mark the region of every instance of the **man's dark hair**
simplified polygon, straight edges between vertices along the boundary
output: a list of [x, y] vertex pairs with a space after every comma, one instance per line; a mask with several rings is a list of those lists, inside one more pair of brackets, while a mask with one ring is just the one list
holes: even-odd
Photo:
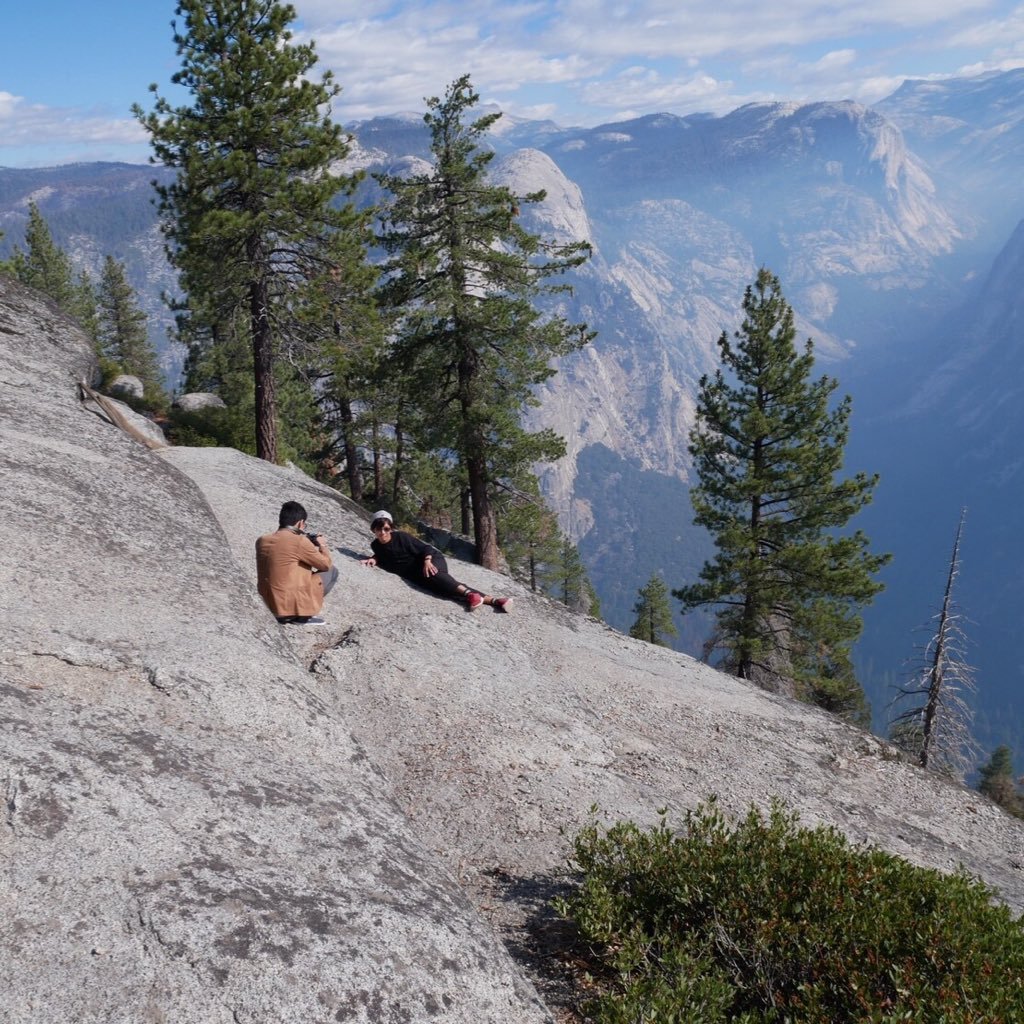
[[303, 505], [295, 501], [287, 501], [281, 508], [279, 515], [279, 528], [294, 526], [299, 522], [307, 519], [307, 513]]

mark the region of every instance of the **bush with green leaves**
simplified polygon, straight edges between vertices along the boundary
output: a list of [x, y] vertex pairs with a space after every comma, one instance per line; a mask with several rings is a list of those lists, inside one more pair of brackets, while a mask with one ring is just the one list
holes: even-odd
[[231, 447], [250, 455], [255, 455], [255, 441], [251, 413], [244, 409], [211, 407], [192, 411], [172, 407], [169, 417], [170, 421], [169, 438], [173, 445], [189, 447]]
[[939, 1024], [1007, 1024], [1024, 1019], [1024, 924], [994, 900], [995, 891], [963, 872], [950, 875], [917, 867], [882, 850], [852, 845], [835, 828], [801, 828], [796, 815], [775, 804], [766, 817], [756, 810], [731, 826], [712, 801], [687, 814], [685, 832], [675, 833], [664, 821], [648, 830], [626, 821], [607, 829], [593, 823], [576, 837], [570, 862], [579, 884], [555, 908], [574, 922], [593, 953], [590, 968], [601, 994], [590, 1010], [599, 1024], [844, 1024], [848, 1022]]

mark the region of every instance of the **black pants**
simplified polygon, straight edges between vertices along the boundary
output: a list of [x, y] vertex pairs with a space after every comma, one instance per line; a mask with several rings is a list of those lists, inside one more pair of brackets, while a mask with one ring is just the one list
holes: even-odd
[[442, 555], [437, 554], [432, 557], [432, 562], [438, 571], [435, 575], [428, 577], [421, 572], [418, 576], [406, 577], [411, 581], [438, 595], [459, 600], [462, 596], [460, 587], [464, 593], [467, 589], [449, 574], [446, 561]]

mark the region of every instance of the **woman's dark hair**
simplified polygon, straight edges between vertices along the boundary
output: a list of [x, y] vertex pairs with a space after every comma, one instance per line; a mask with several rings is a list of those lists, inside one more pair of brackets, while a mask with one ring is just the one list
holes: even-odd
[[287, 501], [281, 508], [279, 515], [279, 528], [294, 526], [299, 522], [307, 519], [307, 513], [304, 507], [299, 503], [295, 501]]
[[370, 526], [371, 532], [374, 532], [385, 524], [389, 526], [393, 527], [393, 521], [387, 518], [380, 517], [373, 520]]

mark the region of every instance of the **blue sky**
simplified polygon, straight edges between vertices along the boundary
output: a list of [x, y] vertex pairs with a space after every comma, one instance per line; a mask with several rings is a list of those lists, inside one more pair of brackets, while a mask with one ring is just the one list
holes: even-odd
[[[563, 125], [592, 125], [652, 112], [722, 114], [748, 101], [850, 99], [871, 103], [889, 94], [906, 78], [950, 77], [1024, 65], [1024, 4], [997, 0], [863, 0], [857, 3], [790, 0], [782, 6], [754, 0], [442, 0], [296, 0], [298, 37], [314, 38], [323, 68], [331, 68], [344, 90], [333, 112], [343, 124], [378, 114], [423, 109], [423, 96], [440, 94], [449, 82], [468, 71], [483, 101], [520, 116], [552, 119]], [[129, 113], [133, 101], [150, 107], [149, 83], [156, 82], [164, 93], [178, 64], [171, 38], [174, 0], [32, 0], [5, 5], [0, 53], [0, 166], [23, 167], [95, 160], [146, 161], [147, 141]]]

